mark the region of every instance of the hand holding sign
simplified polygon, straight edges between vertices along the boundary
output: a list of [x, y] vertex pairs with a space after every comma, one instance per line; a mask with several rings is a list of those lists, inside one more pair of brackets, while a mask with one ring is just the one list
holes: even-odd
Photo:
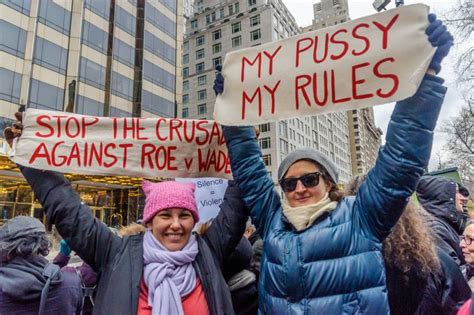
[[454, 40], [453, 37], [447, 29], [445, 25], [443, 25], [442, 21], [438, 20], [435, 14], [429, 14], [428, 19], [430, 23], [426, 30], [426, 34], [428, 35], [428, 39], [433, 47], [437, 47], [435, 54], [432, 59], [429, 68], [435, 70], [436, 74], [440, 72], [441, 68], [441, 63], [444, 58], [448, 55], [450, 49], [453, 45]]

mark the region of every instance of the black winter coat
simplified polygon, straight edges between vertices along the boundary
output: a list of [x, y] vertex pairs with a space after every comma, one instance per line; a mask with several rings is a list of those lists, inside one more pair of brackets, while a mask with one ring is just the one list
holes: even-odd
[[416, 314], [423, 315], [427, 314], [432, 315], [447, 315], [456, 314], [459, 309], [471, 296], [471, 290], [458, 266], [450, 256], [442, 249], [437, 250], [441, 268], [440, 272], [437, 274], [431, 274], [428, 280], [427, 286], [424, 293], [422, 301], [416, 313]]
[[459, 266], [465, 264], [465, 260], [459, 245], [460, 241], [459, 235], [463, 233], [466, 216], [465, 214], [456, 210], [456, 183], [451, 179], [439, 176], [423, 176], [419, 182], [416, 191], [417, 196], [421, 204], [432, 216], [432, 220], [428, 223], [434, 232], [436, 237], [436, 243], [439, 247], [447, 252], [456, 262]]
[[[135, 235], [122, 238], [114, 234], [103, 224], [97, 219], [93, 217], [89, 208], [81, 202], [80, 198], [73, 190], [69, 182], [59, 173], [37, 170], [24, 167], [19, 167], [41, 203], [50, 223], [55, 224], [59, 232], [75, 252], [98, 273], [98, 282], [95, 303], [94, 314], [137, 314], [140, 282], [143, 271], [143, 234]], [[220, 212], [204, 236], [196, 235], [199, 251], [193, 264], [197, 274], [201, 281], [209, 308], [210, 314], [234, 314], [228, 287], [221, 273], [221, 266], [225, 257], [231, 253], [243, 235], [247, 219], [247, 215], [237, 187], [229, 186], [223, 201]]]

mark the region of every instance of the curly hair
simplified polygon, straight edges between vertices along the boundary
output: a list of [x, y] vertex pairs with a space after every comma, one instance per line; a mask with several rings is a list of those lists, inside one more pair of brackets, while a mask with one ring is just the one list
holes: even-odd
[[[430, 220], [430, 216], [422, 207], [418, 206], [410, 200], [400, 218], [390, 234], [383, 242], [383, 252], [384, 260], [387, 265], [398, 269], [405, 273], [415, 266], [419, 268], [423, 276], [427, 276], [430, 272], [437, 272], [440, 268], [440, 264], [435, 245], [432, 232], [426, 222]], [[344, 191], [346, 195], [356, 195], [359, 189], [366, 178], [366, 175], [358, 175], [349, 181], [346, 185]]]
[[47, 256], [51, 247], [51, 243], [46, 233], [33, 233], [28, 235], [18, 238], [10, 240], [6, 239], [7, 240], [0, 241], [0, 255], [2, 263], [7, 263], [16, 257], [28, 258], [32, 256], [37, 255]]

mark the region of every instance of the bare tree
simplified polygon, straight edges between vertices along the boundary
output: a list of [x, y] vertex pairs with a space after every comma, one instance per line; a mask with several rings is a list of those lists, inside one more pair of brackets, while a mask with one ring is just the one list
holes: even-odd
[[470, 186], [474, 185], [474, 101], [464, 96], [466, 105], [462, 107], [458, 115], [444, 122], [441, 128], [441, 131], [447, 134], [449, 139], [445, 147], [450, 154], [449, 163], [458, 167], [463, 180], [468, 182]]
[[455, 5], [451, 9], [443, 18], [448, 25], [451, 26], [456, 36], [457, 60], [455, 65], [457, 74], [457, 85], [467, 91], [472, 91], [474, 79], [474, 40], [473, 36], [474, 26], [474, 1], [470, 0], [457, 0]]

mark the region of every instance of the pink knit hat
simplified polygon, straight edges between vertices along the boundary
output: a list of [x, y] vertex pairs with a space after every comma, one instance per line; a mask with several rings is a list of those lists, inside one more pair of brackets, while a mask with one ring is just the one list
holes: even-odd
[[195, 183], [181, 183], [173, 181], [169, 181], [154, 183], [144, 180], [142, 183], [142, 188], [146, 198], [143, 219], [143, 224], [147, 224], [156, 214], [162, 210], [173, 208], [182, 208], [190, 211], [196, 224], [199, 220], [199, 216], [194, 195], [195, 187]]

